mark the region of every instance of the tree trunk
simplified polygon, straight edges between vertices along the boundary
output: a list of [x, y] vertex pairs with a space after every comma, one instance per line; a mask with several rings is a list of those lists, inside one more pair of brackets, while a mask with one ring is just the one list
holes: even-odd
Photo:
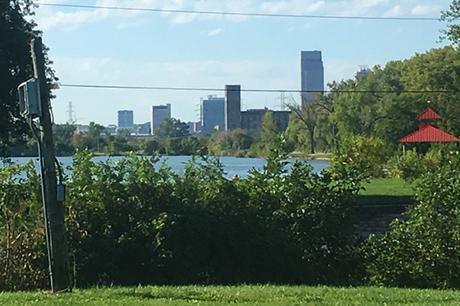
[[310, 146], [311, 150], [310, 152], [311, 154], [315, 154], [315, 144], [314, 133], [314, 129], [309, 129]]

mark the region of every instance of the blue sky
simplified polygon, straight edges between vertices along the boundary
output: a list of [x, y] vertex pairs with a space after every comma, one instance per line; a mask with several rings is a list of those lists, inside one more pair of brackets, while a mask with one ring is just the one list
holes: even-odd
[[[322, 50], [326, 82], [352, 77], [361, 65], [382, 65], [391, 60], [408, 58], [416, 53], [443, 46], [439, 39], [442, 23], [435, 21], [402, 21], [326, 20], [295, 18], [234, 17], [77, 9], [41, 6], [34, 18], [44, 33], [44, 40], [49, 48], [56, 72], [62, 83], [71, 83], [222, 88], [227, 84], [241, 84], [243, 88], [300, 89], [300, 50]], [[95, 4], [100, 5], [173, 9], [325, 15], [417, 17], [438, 17], [440, 11], [449, 8], [450, 0], [276, 0], [96, 0], [41, 0], [42, 3]], [[172, 115], [185, 121], [198, 121], [200, 98], [216, 92], [141, 91], [61, 88], [55, 92], [57, 97], [53, 102], [55, 121], [62, 124], [68, 120], [67, 110], [68, 102], [72, 101], [78, 122], [83, 124], [93, 121], [106, 125], [116, 123], [116, 111], [122, 109], [133, 109], [136, 123], [148, 122], [150, 105], [172, 103]], [[243, 108], [280, 108], [279, 93], [242, 93]]]

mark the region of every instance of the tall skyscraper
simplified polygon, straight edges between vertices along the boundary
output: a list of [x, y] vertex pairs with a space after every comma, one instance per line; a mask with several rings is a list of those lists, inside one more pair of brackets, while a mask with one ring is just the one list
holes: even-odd
[[210, 134], [214, 128], [220, 131], [225, 130], [225, 97], [208, 96], [207, 99], [202, 99], [201, 102], [200, 112], [201, 130], [202, 134]]
[[236, 129], [241, 127], [241, 85], [226, 85], [225, 92], [226, 90], [225, 105], [225, 131]]
[[307, 103], [311, 103], [315, 102], [324, 91], [324, 70], [321, 51], [301, 51], [301, 90], [303, 91], [301, 95], [302, 100], [302, 104]]
[[118, 111], [118, 129], [133, 129], [134, 125], [133, 115], [133, 111], [131, 110], [122, 110]]
[[160, 126], [162, 121], [171, 118], [171, 104], [168, 104], [164, 105], [152, 106], [151, 111], [151, 134], [153, 135], [155, 132]]

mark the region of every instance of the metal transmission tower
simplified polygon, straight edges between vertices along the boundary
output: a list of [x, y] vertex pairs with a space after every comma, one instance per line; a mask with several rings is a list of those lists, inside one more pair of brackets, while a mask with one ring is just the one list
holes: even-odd
[[284, 111], [288, 109], [286, 101], [286, 92], [282, 91], [280, 91], [280, 95], [276, 100], [280, 102], [280, 109]]
[[73, 108], [73, 104], [71, 100], [70, 102], [69, 100], [67, 113], [68, 115], [68, 119], [67, 123], [72, 125], [76, 123], [76, 121], [75, 112]]

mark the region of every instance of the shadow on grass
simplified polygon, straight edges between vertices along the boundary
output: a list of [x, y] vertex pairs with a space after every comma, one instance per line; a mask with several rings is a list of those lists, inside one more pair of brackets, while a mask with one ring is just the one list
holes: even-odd
[[[135, 291], [117, 293], [118, 296], [126, 298], [130, 298], [152, 300], [163, 300], [192, 302], [224, 303], [223, 304], [244, 304], [261, 303], [261, 302], [268, 303], [270, 302], [277, 303], [270, 298], [277, 298], [277, 296], [263, 296], [258, 295], [251, 298], [234, 295], [234, 296], [210, 292], [205, 292], [201, 293], [197, 292], [187, 292], [181, 293], [177, 291], [173, 293], [169, 292], [162, 292], [160, 290], [157, 292]], [[282, 296], [288, 301], [292, 301], [294, 298], [297, 302], [306, 303], [318, 303], [325, 302], [325, 298], [318, 296], [314, 296], [293, 294], [291, 295], [287, 294]]]
[[402, 196], [382, 195], [360, 195], [357, 199], [357, 204], [360, 205], [405, 205], [409, 206], [415, 203], [415, 198], [412, 196]]
[[167, 292], [152, 292], [133, 291], [129, 292], [116, 293], [118, 295], [124, 297], [136, 298], [136, 299], [159, 300], [183, 301], [188, 302], [210, 302], [233, 303], [250, 303], [255, 301], [247, 298], [239, 297], [233, 297], [235, 298], [220, 296], [206, 296], [206, 294], [193, 292], [182, 293], [178, 292], [171, 293]]

